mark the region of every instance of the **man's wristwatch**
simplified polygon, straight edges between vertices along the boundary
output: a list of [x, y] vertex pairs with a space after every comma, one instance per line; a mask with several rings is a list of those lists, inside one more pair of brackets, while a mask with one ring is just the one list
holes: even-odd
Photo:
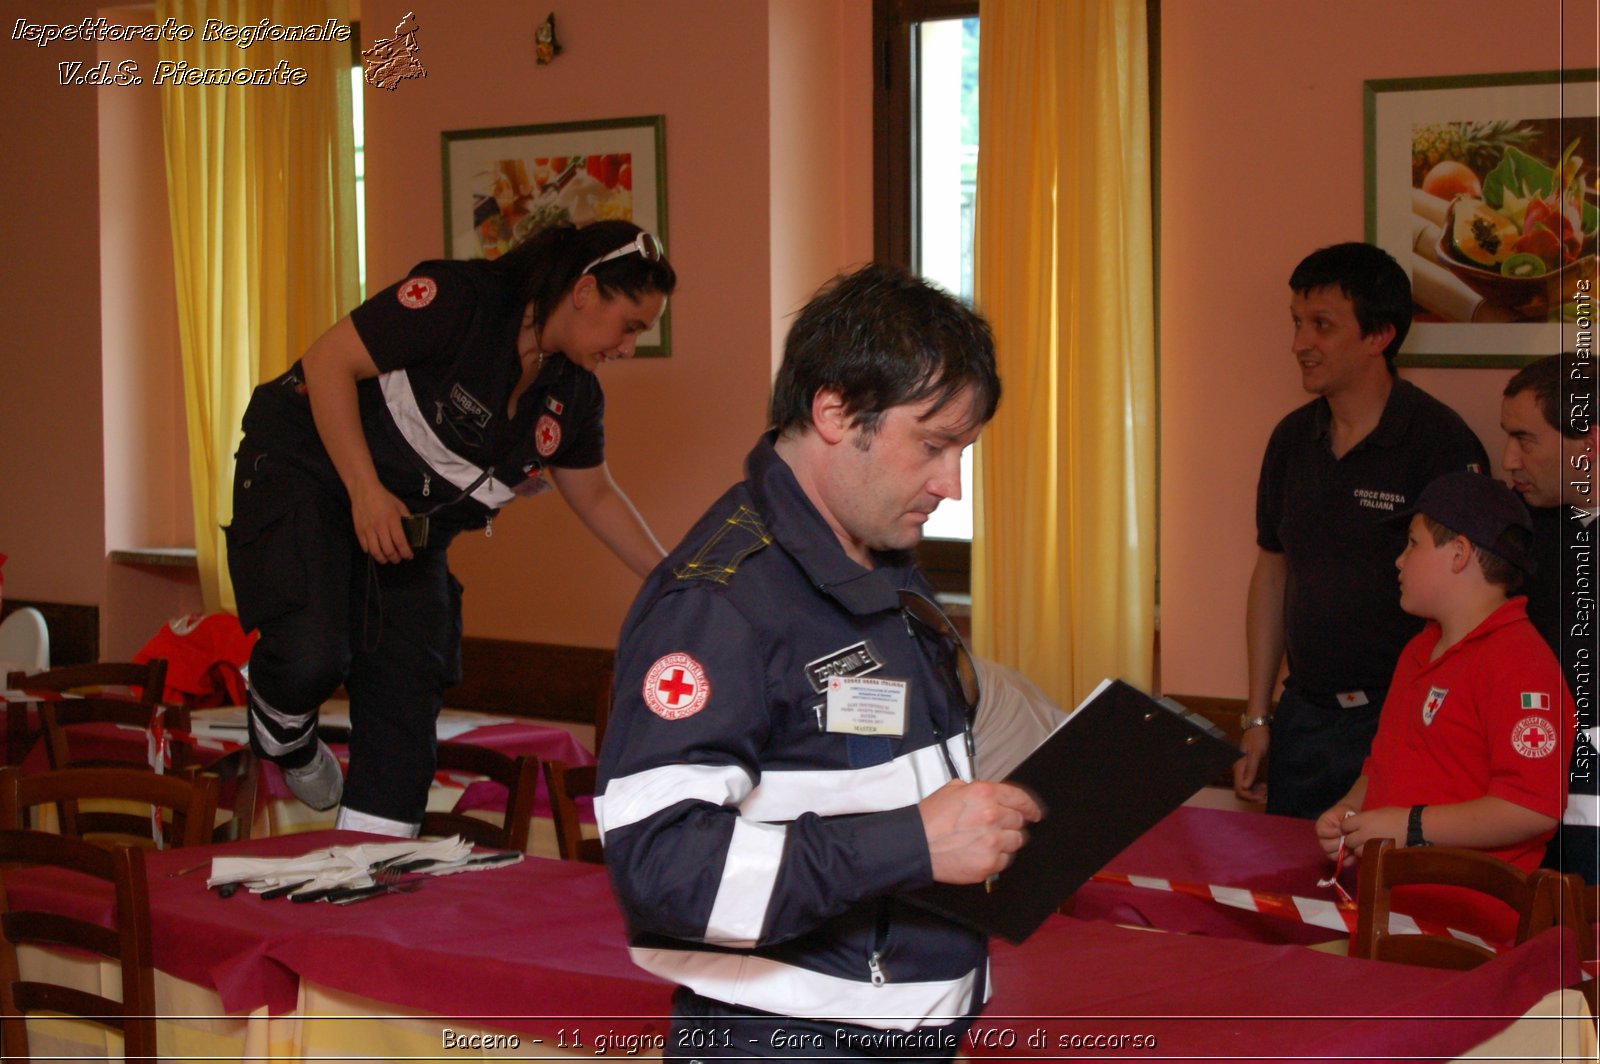
[[1247, 731], [1255, 727], [1262, 726], [1270, 726], [1272, 717], [1269, 715], [1257, 715], [1253, 716], [1243, 712], [1240, 717], [1240, 721], [1241, 731]]
[[1424, 837], [1422, 822], [1422, 813], [1426, 806], [1418, 804], [1411, 807], [1408, 819], [1407, 833], [1405, 847], [1425, 847], [1432, 844]]

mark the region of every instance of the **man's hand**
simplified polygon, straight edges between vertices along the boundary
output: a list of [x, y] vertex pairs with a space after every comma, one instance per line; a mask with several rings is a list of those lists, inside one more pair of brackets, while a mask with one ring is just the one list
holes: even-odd
[[979, 883], [1005, 869], [1026, 840], [1026, 823], [1039, 821], [1044, 813], [1028, 793], [1015, 785], [990, 782], [967, 783], [953, 780], [919, 804], [936, 882], [959, 884]]
[[1234, 763], [1232, 770], [1235, 795], [1243, 800], [1260, 803], [1266, 801], [1267, 791], [1265, 771], [1270, 743], [1270, 727], [1263, 725], [1246, 730], [1241, 737], [1240, 745], [1245, 755]]
[[[1248, 684], [1245, 712], [1248, 717], [1271, 715], [1272, 696], [1285, 652], [1284, 615], [1288, 573], [1287, 559], [1283, 553], [1260, 549], [1253, 569], [1247, 594], [1246, 637]], [[1267, 787], [1264, 778], [1268, 769], [1269, 727], [1259, 726], [1245, 731], [1240, 743], [1245, 755], [1233, 767], [1235, 793], [1242, 800], [1261, 802], [1266, 801]]]

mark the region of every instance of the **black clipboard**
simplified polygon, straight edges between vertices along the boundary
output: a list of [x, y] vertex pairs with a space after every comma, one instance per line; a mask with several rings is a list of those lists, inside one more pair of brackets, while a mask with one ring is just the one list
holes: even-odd
[[1132, 842], [1243, 756], [1213, 725], [1167, 700], [1158, 700], [1119, 680], [1105, 682], [1013, 771], [1007, 780], [1031, 790], [1045, 808], [1044, 819], [1029, 827], [1029, 838], [1010, 867], [988, 886], [936, 884], [904, 895], [905, 899], [988, 934], [1020, 944], [1078, 888]]

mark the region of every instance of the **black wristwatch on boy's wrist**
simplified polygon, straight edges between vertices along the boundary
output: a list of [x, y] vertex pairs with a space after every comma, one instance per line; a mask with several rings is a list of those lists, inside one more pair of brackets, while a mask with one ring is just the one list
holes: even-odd
[[1422, 814], [1427, 805], [1418, 804], [1411, 807], [1408, 819], [1406, 842], [1406, 847], [1425, 847], [1432, 844], [1424, 837], [1422, 822]]

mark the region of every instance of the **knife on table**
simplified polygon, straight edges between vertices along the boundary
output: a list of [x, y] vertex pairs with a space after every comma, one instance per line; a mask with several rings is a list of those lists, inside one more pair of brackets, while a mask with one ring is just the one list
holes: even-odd
[[394, 870], [399, 873], [440, 871], [454, 869], [490, 867], [518, 861], [524, 856], [520, 851], [508, 850], [476, 856], [461, 862], [425, 858], [407, 862], [394, 866]]

